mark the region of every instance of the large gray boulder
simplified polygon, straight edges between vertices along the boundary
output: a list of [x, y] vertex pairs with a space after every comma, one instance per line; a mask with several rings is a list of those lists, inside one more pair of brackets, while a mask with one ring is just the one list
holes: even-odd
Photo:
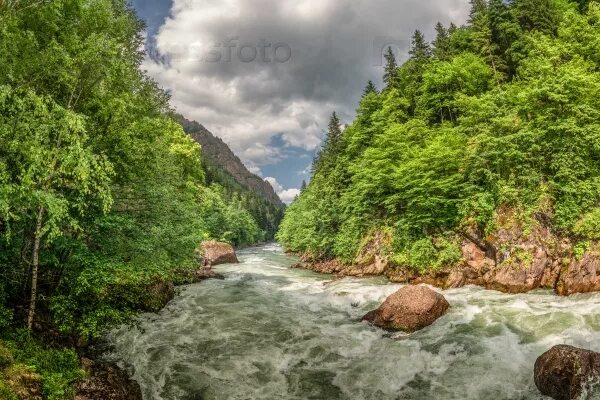
[[556, 400], [571, 400], [580, 399], [583, 393], [587, 393], [589, 395], [592, 388], [597, 383], [600, 376], [600, 354], [595, 352], [566, 345], [557, 345], [542, 355], [536, 360], [534, 370], [534, 376], [535, 384], [542, 394], [549, 396]]
[[413, 332], [430, 325], [443, 315], [445, 314], [450, 305], [442, 295], [427, 287], [423, 286], [405, 286], [387, 298], [379, 308], [366, 314], [362, 319], [379, 327], [390, 330], [398, 330], [406, 332]]

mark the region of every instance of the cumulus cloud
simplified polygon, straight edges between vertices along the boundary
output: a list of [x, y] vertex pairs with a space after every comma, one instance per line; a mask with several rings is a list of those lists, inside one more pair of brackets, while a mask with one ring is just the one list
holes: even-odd
[[284, 203], [289, 204], [300, 194], [300, 190], [296, 188], [289, 189], [285, 189], [275, 178], [271, 177], [266, 177], [264, 180], [268, 182], [273, 188], [277, 194]]
[[[156, 57], [146, 60], [144, 67], [161, 85], [170, 91], [173, 105], [187, 117], [197, 120], [226, 141], [245, 163], [254, 170], [279, 161], [286, 156], [270, 141], [273, 136], [280, 135], [284, 146], [294, 146], [309, 150], [316, 149], [322, 138], [331, 112], [335, 110], [346, 123], [351, 120], [364, 85], [370, 79], [381, 82], [381, 49], [387, 44], [396, 44], [400, 53], [406, 54], [411, 34], [416, 29], [424, 30], [431, 37], [435, 21], [464, 23], [469, 0], [174, 0], [169, 16], [153, 39]], [[288, 62], [275, 62], [285, 55], [286, 45], [292, 53]], [[245, 62], [255, 53], [254, 62]]]

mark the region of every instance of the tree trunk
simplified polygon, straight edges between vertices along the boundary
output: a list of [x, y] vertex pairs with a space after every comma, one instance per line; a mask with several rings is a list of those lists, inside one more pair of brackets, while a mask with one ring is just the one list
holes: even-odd
[[38, 276], [39, 268], [39, 255], [42, 232], [41, 233], [44, 213], [45, 211], [43, 207], [40, 207], [37, 216], [36, 226], [32, 259], [32, 271], [31, 290], [30, 305], [28, 313], [27, 327], [30, 331], [32, 330], [35, 313], [37, 297]]
[[498, 72], [495, 64], [494, 57], [490, 48], [488, 51], [494, 74], [494, 78], [496, 82], [498, 87], [500, 86], [500, 82], [498, 78]]

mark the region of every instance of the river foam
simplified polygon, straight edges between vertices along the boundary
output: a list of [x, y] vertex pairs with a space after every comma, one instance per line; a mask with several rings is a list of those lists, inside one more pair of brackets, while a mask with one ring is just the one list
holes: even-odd
[[289, 268], [295, 261], [274, 245], [240, 251], [240, 264], [215, 267], [227, 278], [183, 287], [178, 297], [159, 313], [142, 315], [134, 326], [124, 326], [111, 332], [108, 339], [115, 349], [108, 357], [124, 360], [141, 386], [146, 400], [239, 399], [345, 399], [524, 400], [543, 399], [533, 384], [533, 365], [536, 357], [553, 345], [563, 343], [600, 350], [600, 295], [577, 295], [564, 299], [545, 291], [522, 295], [508, 295], [473, 287], [443, 291], [451, 306], [449, 312], [430, 327], [411, 335], [387, 333], [361, 322], [360, 318], [400, 287], [379, 278], [333, 280], [330, 276]]

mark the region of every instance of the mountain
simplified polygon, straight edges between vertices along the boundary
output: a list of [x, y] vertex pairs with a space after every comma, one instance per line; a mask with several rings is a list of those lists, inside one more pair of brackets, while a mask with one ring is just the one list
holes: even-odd
[[266, 232], [266, 239], [273, 240], [286, 207], [277, 195], [271, 185], [260, 177], [250, 172], [241, 161], [222, 140], [214, 135], [198, 122], [188, 120], [180, 115], [174, 115], [175, 119], [181, 124], [185, 132], [191, 136], [194, 140], [202, 146], [203, 160], [208, 185], [215, 184], [219, 186], [224, 197], [228, 202], [237, 204], [250, 213], [260, 228]]
[[215, 136], [201, 124], [195, 121], [190, 121], [181, 116], [176, 117], [182, 126], [185, 132], [189, 134], [192, 138], [202, 146], [202, 150], [205, 160], [210, 164], [222, 170], [229, 175], [240, 185], [255, 193], [260, 194], [272, 204], [279, 207], [283, 207], [284, 205], [270, 184], [257, 175], [250, 172], [241, 161], [221, 139]]

